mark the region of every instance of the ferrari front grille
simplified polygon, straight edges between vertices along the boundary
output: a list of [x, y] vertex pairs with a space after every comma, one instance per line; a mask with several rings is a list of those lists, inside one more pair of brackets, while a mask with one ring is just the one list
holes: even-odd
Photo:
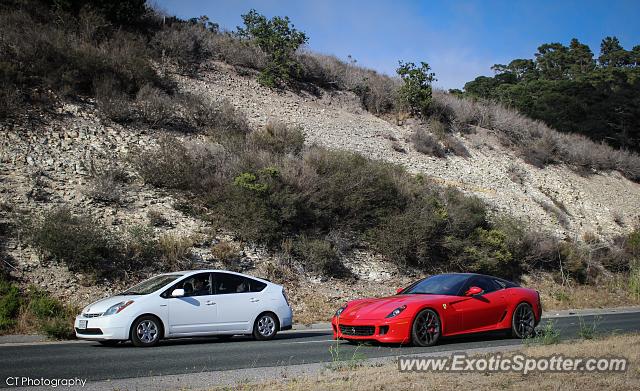
[[356, 336], [370, 336], [374, 335], [375, 331], [375, 326], [357, 326], [343, 325], [339, 325], [340, 330], [343, 335]]

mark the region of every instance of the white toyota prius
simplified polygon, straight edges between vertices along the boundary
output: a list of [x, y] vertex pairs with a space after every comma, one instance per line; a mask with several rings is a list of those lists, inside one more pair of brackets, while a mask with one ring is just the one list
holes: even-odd
[[161, 338], [174, 338], [215, 335], [225, 339], [238, 334], [250, 335], [259, 340], [271, 340], [278, 331], [292, 329], [292, 311], [283, 287], [262, 279], [234, 272], [219, 270], [198, 270], [161, 274], [146, 280], [118, 295], [95, 302], [84, 308], [75, 320], [76, 336], [80, 339], [97, 341], [105, 345], [114, 345], [121, 341], [131, 340], [134, 345], [142, 347], [154, 346]]

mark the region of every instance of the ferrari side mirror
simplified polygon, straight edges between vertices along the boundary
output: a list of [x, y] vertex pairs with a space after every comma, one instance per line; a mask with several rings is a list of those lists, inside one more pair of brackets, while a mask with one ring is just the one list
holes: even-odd
[[482, 289], [476, 286], [473, 286], [469, 288], [465, 294], [465, 296], [475, 296], [480, 294], [484, 291]]

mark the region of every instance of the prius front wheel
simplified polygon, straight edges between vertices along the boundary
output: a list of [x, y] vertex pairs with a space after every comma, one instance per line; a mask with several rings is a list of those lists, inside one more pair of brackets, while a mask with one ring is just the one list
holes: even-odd
[[154, 316], [146, 315], [135, 320], [131, 328], [131, 340], [134, 345], [138, 347], [150, 347], [156, 345], [159, 341], [161, 337], [161, 324], [158, 318]]

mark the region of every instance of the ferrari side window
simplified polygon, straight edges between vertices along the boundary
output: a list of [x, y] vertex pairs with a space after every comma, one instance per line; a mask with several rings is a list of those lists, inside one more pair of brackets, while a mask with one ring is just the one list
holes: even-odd
[[489, 293], [497, 290], [497, 288], [492, 279], [484, 277], [479, 276], [474, 279], [472, 283], [473, 286], [477, 286], [483, 290], [483, 293]]
[[497, 288], [497, 290], [504, 289], [506, 288], [506, 284], [499, 280], [495, 279], [493, 281]]

